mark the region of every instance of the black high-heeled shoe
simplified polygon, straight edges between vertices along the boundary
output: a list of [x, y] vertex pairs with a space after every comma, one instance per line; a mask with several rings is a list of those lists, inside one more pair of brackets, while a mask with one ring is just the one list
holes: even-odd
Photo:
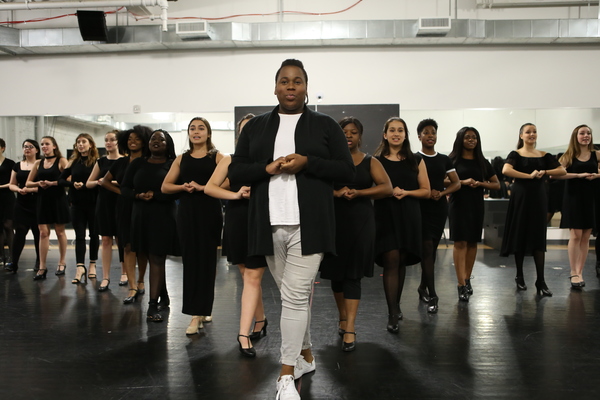
[[521, 291], [527, 290], [527, 285], [525, 284], [524, 277], [522, 276], [516, 276], [515, 279], [516, 285], [518, 290], [523, 290]]
[[147, 319], [148, 321], [157, 322], [161, 322], [164, 320], [159, 312], [158, 303], [155, 299], [154, 301], [151, 301], [147, 304], [149, 304], [147, 312]]
[[[126, 274], [121, 274], [121, 280], [119, 282], [119, 286], [126, 286], [128, 283], [128, 279]], [[123, 281], [123, 276], [125, 276], [125, 278]]]
[[467, 288], [463, 285], [464, 286], [459, 286], [457, 287], [458, 291], [458, 295], [459, 301], [469, 302], [469, 296]]
[[104, 286], [101, 284], [98, 289], [99, 292], [103, 292], [108, 290], [110, 283], [110, 279], [106, 279], [107, 278], [103, 279], [101, 283], [105, 281], [106, 280], [107, 282], [108, 283]]
[[338, 335], [339, 333], [340, 337], [344, 337], [343, 336], [346, 331], [340, 327], [339, 326], [342, 323], [340, 322], [345, 322], [348, 320], [344, 319], [340, 319], [338, 324]]
[[[264, 336], [267, 336], [267, 330], [268, 322], [266, 316], [265, 319], [261, 321], [255, 321], [253, 331], [249, 336], [250, 340], [255, 340], [259, 339]], [[257, 323], [264, 323], [263, 327], [258, 331], [254, 331], [255, 328]]]
[[577, 289], [575, 290], [581, 289], [584, 285], [583, 286], [583, 281], [578, 282], [574, 282], [570, 279], [574, 277], [579, 277], [579, 275], [572, 275], [568, 277], [571, 281], [570, 284], [572, 289]]
[[139, 286], [140, 282], [142, 284], [144, 284], [144, 281], [139, 281], [137, 282], [138, 286], [137, 284], [138, 290], [137, 288], [139, 295], [144, 295], [145, 293], [145, 288], [140, 289]]
[[256, 356], [256, 350], [252, 347], [246, 348], [242, 347], [239, 337], [243, 337], [247, 339], [248, 340], [248, 344], [251, 344], [249, 336], [239, 334], [237, 338], [240, 353], [244, 356], [246, 357], [253, 358]]
[[553, 294], [548, 288], [545, 282], [543, 281], [536, 281], [535, 284], [537, 290], [537, 294], [542, 296], [546, 296], [551, 297]]
[[[84, 279], [87, 283], [87, 274], [86, 276], [87, 271], [86, 267], [84, 265], [80, 264], [79, 263], [76, 267], [76, 277], [72, 280], [72, 284], [78, 284], [82, 282]], [[84, 269], [82, 274], [78, 274], [80, 268]]]
[[419, 286], [417, 289], [419, 296], [419, 300], [423, 302], [428, 303], [429, 301], [429, 296], [427, 290], [422, 288]]
[[55, 273], [56, 276], [61, 276], [65, 275], [66, 267], [67, 266], [63, 264], [59, 264]]
[[136, 292], [131, 296], [126, 297], [123, 301], [124, 304], [130, 304], [134, 303], [137, 299], [139, 293], [137, 289], [129, 289], [129, 292]]
[[47, 268], [43, 268], [45, 269], [39, 269], [37, 273], [34, 275], [33, 279], [34, 281], [41, 280], [45, 280], [46, 278], [47, 272]]
[[345, 342], [342, 342], [342, 350], [345, 352], [351, 352], [355, 350], [356, 346], [356, 334], [355, 332], [351, 332], [347, 331], [343, 334], [349, 334], [354, 335], [355, 339], [355, 340], [349, 343]]
[[[90, 272], [88, 275], [89, 278], [91, 279], [95, 279], [97, 278], [96, 269], [96, 262], [94, 261], [90, 261], [89, 268]], [[94, 268], [94, 272], [92, 272], [92, 264]]]
[[436, 296], [432, 296], [434, 297], [430, 297], [429, 300], [427, 310], [428, 313], [434, 314], [438, 312], [438, 304], [439, 298]]
[[160, 300], [158, 303], [158, 310], [164, 310], [170, 307], [170, 299], [168, 295], [169, 294], [163, 295], [161, 293]]
[[402, 313], [398, 314], [394, 314], [388, 315], [388, 323], [386, 328], [388, 332], [393, 333], [395, 334], [399, 332], [399, 326], [398, 321], [403, 318], [402, 317]]
[[469, 296], [473, 295], [473, 289], [471, 283], [471, 279], [465, 279], [465, 285], [467, 292], [467, 293]]

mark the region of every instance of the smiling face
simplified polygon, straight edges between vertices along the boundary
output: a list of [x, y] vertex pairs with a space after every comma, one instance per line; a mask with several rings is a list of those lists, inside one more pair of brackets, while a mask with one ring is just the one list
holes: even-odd
[[49, 138], [43, 138], [40, 144], [42, 152], [45, 157], [50, 157], [54, 155], [54, 150], [57, 148]]
[[37, 149], [31, 142], [25, 141], [22, 146], [23, 150], [23, 155], [25, 158], [34, 157], [34, 159], [38, 151]]
[[152, 135], [149, 142], [150, 153], [154, 156], [165, 156], [167, 147], [167, 142], [166, 137], [163, 132], [155, 131]]
[[389, 123], [386, 131], [384, 133], [383, 137], [388, 143], [390, 147], [397, 147], [395, 148], [401, 147], [404, 142], [406, 138], [406, 126], [400, 121], [394, 120]]
[[590, 128], [586, 126], [579, 128], [578, 132], [577, 133], [577, 142], [582, 146], [589, 146], [592, 141], [592, 134]]
[[433, 126], [426, 126], [418, 136], [422, 144], [423, 148], [432, 149], [434, 148], [437, 141], [437, 129]]
[[467, 150], [473, 150], [476, 148], [478, 141], [477, 134], [473, 131], [470, 130], [466, 132], [463, 138], [463, 148]]
[[354, 123], [349, 123], [343, 127], [344, 134], [347, 140], [348, 146], [351, 151], [357, 149], [360, 144], [360, 132]]
[[276, 80], [275, 94], [277, 97], [279, 104], [279, 112], [283, 114], [298, 114], [304, 112], [305, 101], [307, 90], [307, 84], [302, 69], [296, 66], [289, 66], [282, 67]]
[[81, 155], [86, 156], [89, 152], [91, 145], [88, 139], [83, 137], [81, 137], [77, 139], [76, 143], [76, 147], [78, 151]]
[[137, 133], [133, 132], [129, 135], [127, 142], [127, 146], [129, 151], [132, 152], [137, 152], [142, 150], [143, 142], [141, 138]]
[[525, 125], [522, 130], [519, 136], [523, 143], [535, 146], [537, 139], [537, 129], [535, 125]]

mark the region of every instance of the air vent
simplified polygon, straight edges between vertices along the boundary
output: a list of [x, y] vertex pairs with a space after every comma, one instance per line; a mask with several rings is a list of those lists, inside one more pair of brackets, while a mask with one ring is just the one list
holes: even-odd
[[451, 26], [451, 21], [450, 17], [431, 17], [429, 18], [419, 18], [419, 25], [418, 29], [417, 36], [443, 36], [447, 34], [450, 30]]
[[196, 22], [180, 22], [176, 23], [176, 34], [183, 39], [197, 39], [206, 38], [210, 37], [208, 30], [208, 25], [207, 21], [198, 21]]

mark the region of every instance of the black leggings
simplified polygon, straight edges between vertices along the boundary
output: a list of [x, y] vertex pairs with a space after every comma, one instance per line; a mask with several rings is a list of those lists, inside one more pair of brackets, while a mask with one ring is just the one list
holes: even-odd
[[34, 242], [36, 254], [36, 266], [39, 265], [39, 249], [40, 233], [39, 228], [37, 222], [34, 220], [28, 224], [27, 221], [15, 221], [15, 233], [13, 243], [12, 253], [12, 257], [13, 265], [18, 267], [19, 260], [26, 241], [26, 235], [30, 229], [34, 238]]
[[[2, 226], [0, 226], [0, 250], [3, 250], [0, 253], [0, 259], [4, 261], [9, 262], [12, 254], [13, 242], [14, 240], [13, 223], [12, 219], [7, 219], [2, 222]], [[8, 252], [5, 256], [4, 249], [5, 242], [8, 246]]]
[[361, 279], [346, 279], [342, 281], [331, 281], [331, 288], [334, 293], [343, 293], [345, 299], [360, 300], [361, 298]]
[[95, 262], [98, 258], [99, 238], [95, 228], [95, 205], [89, 206], [80, 206], [74, 205], [71, 207], [72, 223], [75, 233], [75, 246], [76, 260], [77, 264], [85, 264], [86, 244], [85, 234], [86, 232], [86, 227], [88, 228], [90, 237], [90, 260]]

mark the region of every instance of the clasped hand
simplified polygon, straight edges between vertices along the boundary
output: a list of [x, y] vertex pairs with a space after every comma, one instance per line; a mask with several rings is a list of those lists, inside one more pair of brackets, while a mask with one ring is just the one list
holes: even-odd
[[266, 172], [272, 175], [275, 175], [283, 173], [291, 174], [295, 174], [301, 171], [306, 166], [307, 162], [307, 157], [299, 154], [294, 153], [284, 157], [280, 157], [268, 164], [266, 168]]
[[187, 193], [192, 193], [196, 191], [204, 191], [204, 185], [201, 185], [195, 182], [196, 181], [192, 181], [188, 183], [184, 183], [183, 186], [184, 191], [189, 192]]
[[357, 197], [359, 192], [355, 189], [351, 189], [346, 186], [342, 188], [337, 190], [334, 190], [334, 197], [344, 198], [347, 200], [351, 200]]

